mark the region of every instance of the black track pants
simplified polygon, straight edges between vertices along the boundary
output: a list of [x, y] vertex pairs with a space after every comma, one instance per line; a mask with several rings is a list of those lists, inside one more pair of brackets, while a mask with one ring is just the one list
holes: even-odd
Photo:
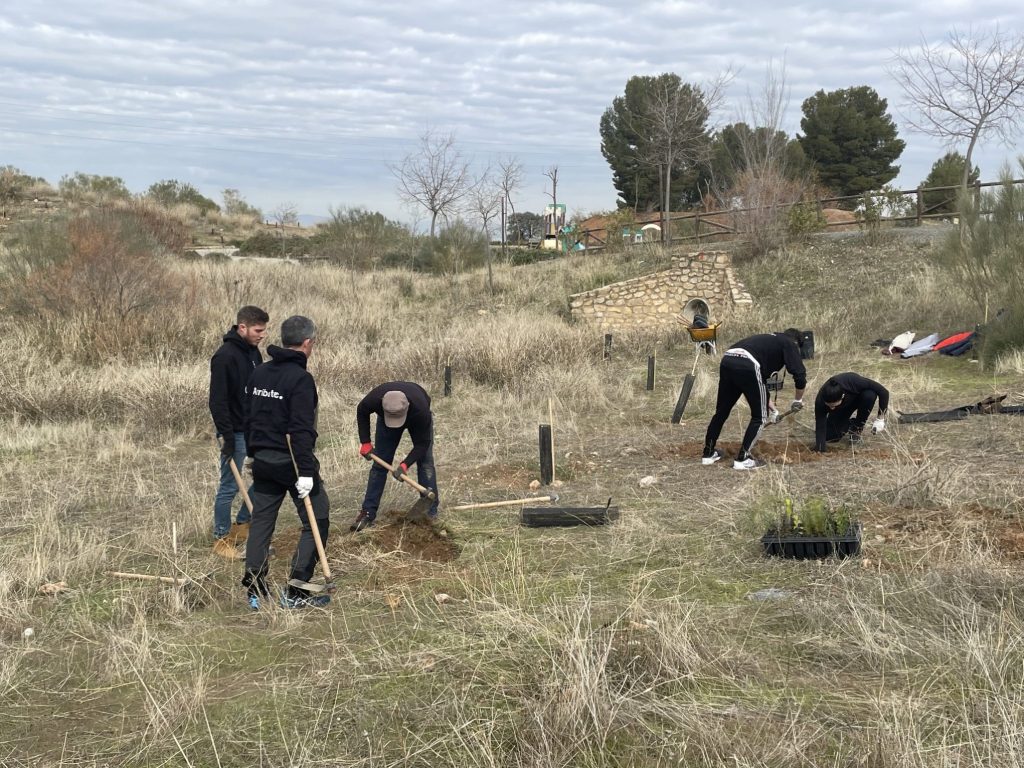
[[744, 460], [758, 439], [767, 419], [768, 397], [759, 367], [755, 362], [748, 358], [725, 353], [720, 364], [720, 375], [715, 413], [708, 427], [705, 440], [705, 453], [714, 450], [721, 432], [734, 406], [742, 395], [749, 403], [751, 418], [744, 435], [741, 449], [736, 460]]

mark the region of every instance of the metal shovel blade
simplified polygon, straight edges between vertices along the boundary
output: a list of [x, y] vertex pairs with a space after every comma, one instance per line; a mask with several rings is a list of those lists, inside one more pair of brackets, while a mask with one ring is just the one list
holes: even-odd
[[288, 580], [288, 585], [295, 588], [304, 590], [311, 593], [333, 592], [337, 587], [334, 583], [323, 584], [306, 582], [296, 578]]
[[424, 495], [409, 509], [406, 515], [406, 519], [411, 522], [430, 522], [429, 513], [434, 500], [429, 496]]

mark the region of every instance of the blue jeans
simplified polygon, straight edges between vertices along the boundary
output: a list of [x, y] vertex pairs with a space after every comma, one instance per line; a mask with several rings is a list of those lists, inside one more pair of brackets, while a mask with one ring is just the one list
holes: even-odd
[[[385, 425], [382, 417], [377, 419], [374, 443], [374, 454], [389, 464], [394, 464], [396, 452], [405, 428], [390, 428]], [[376, 518], [381, 498], [389, 476], [388, 472], [377, 464], [373, 463], [369, 475], [366, 492], [361, 508], [371, 520]], [[428, 513], [432, 517], [437, 515], [439, 499], [433, 453], [433, 431], [430, 444], [421, 460], [416, 465], [418, 483], [434, 492], [435, 498]]]
[[[231, 509], [234, 499], [239, 492], [239, 488], [226, 458], [221, 454], [220, 459], [220, 480], [216, 495], [214, 507], [214, 538], [222, 538], [229, 533], [231, 526]], [[233, 459], [237, 468], [241, 474], [246, 455], [246, 446], [244, 433], [236, 431], [233, 435], [235, 450]], [[243, 501], [237, 513], [236, 522], [241, 523], [249, 522], [250, 514]], [[250, 484], [248, 492], [252, 496], [252, 488]]]

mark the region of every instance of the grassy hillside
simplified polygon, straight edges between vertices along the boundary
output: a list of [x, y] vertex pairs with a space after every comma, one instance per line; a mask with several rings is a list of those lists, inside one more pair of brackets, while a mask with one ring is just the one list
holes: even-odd
[[[6, 359], [0, 370], [0, 505], [0, 763], [15, 766], [151, 765], [382, 766], [1008, 766], [1020, 764], [1024, 659], [1020, 586], [1023, 421], [1011, 416], [976, 416], [963, 422], [899, 426], [856, 449], [809, 454], [809, 414], [770, 429], [761, 444], [771, 466], [751, 475], [697, 462], [717, 379], [714, 360], [703, 360], [683, 424], [668, 423], [680, 379], [693, 363], [693, 347], [682, 334], [616, 334], [611, 360], [602, 360], [602, 332], [566, 321], [567, 294], [652, 270], [668, 259], [656, 250], [626, 256], [585, 255], [496, 271], [496, 296], [486, 294], [483, 273], [438, 278], [400, 271], [365, 273], [283, 264], [172, 262], [168, 273], [185, 287], [148, 344], [85, 364], [86, 322], [53, 327], [5, 316]], [[242, 302], [268, 308], [274, 330], [287, 314], [308, 314], [322, 329], [310, 366], [321, 390], [319, 457], [333, 504], [329, 555], [340, 588], [328, 610], [248, 612], [240, 585], [241, 567], [209, 554], [217, 454], [206, 409], [207, 359]], [[997, 391], [1022, 398], [1022, 372], [1010, 365], [997, 374], [965, 359], [887, 360], [867, 343], [906, 330], [950, 332], [975, 323], [971, 308], [930, 264], [929, 244], [905, 239], [868, 247], [856, 239], [825, 238], [741, 270], [756, 307], [722, 326], [724, 344], [750, 332], [792, 326], [815, 329], [819, 353], [809, 367], [812, 394], [830, 373], [853, 369], [886, 383], [901, 411], [957, 406]], [[560, 503], [573, 506], [617, 504], [622, 519], [608, 528], [524, 529], [511, 509], [444, 512], [438, 530], [404, 524], [399, 512], [416, 498], [391, 482], [384, 504], [399, 515], [357, 537], [346, 530], [360, 503], [367, 467], [357, 453], [354, 406], [368, 388], [391, 377], [421, 381], [434, 396], [438, 474], [443, 505], [521, 497], [537, 474], [537, 425], [553, 411]], [[864, 556], [849, 561], [781, 562], [761, 557], [752, 510], [778, 492], [800, 499], [819, 494], [855, 508], [865, 525]], [[110, 570], [210, 577], [185, 590], [112, 579]], [[287, 505], [280, 518], [272, 574], [283, 579], [299, 525]], [[644, 391], [647, 355], [657, 351], [659, 379], [654, 393]], [[738, 410], [722, 437], [735, 446], [745, 421]], [[454, 394], [442, 397], [442, 369], [449, 360], [454, 370]]]

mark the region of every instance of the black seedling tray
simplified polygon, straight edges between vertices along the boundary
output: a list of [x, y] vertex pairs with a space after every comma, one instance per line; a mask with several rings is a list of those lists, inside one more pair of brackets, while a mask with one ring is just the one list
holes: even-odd
[[523, 508], [521, 512], [520, 521], [523, 526], [532, 527], [565, 527], [581, 525], [590, 526], [604, 525], [619, 518], [619, 507], [607, 506], [603, 507], [577, 508], [573, 507], [552, 508], [548, 507], [536, 508]]
[[832, 556], [843, 558], [860, 554], [862, 538], [862, 526], [858, 523], [843, 536], [821, 537], [790, 535], [783, 536], [776, 533], [767, 533], [761, 539], [765, 555], [795, 559], [820, 559]]

